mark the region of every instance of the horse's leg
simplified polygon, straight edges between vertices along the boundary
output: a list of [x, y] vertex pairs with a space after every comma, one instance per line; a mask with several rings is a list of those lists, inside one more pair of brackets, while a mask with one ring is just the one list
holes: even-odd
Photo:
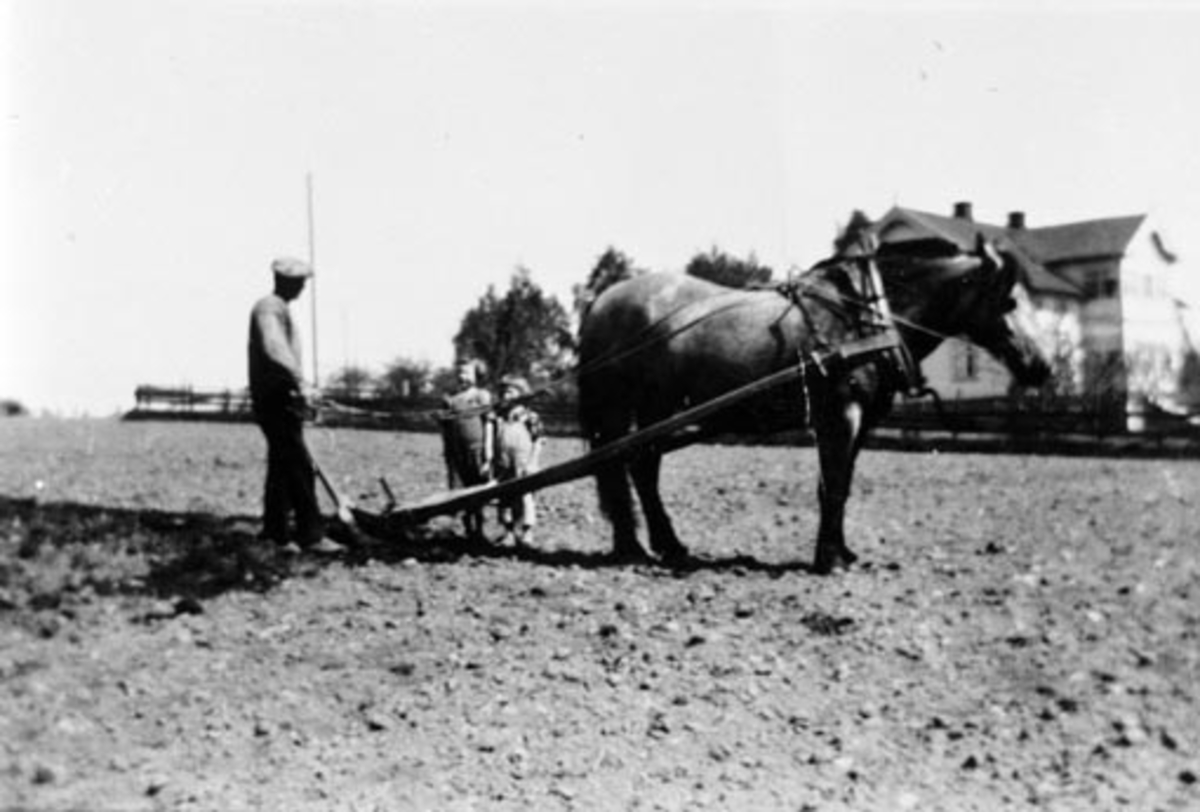
[[[623, 459], [617, 459], [603, 464], [597, 468], [595, 474], [600, 510], [613, 526], [613, 557], [619, 560], [644, 560], [647, 556], [637, 539], [637, 524], [627, 465]], [[628, 413], [613, 409], [600, 417], [593, 439], [593, 448], [599, 448], [616, 441], [628, 434], [629, 428]]]
[[637, 456], [630, 464], [630, 471], [646, 518], [651, 547], [666, 563], [684, 561], [688, 556], [687, 550], [678, 538], [663, 504], [659, 490], [659, 481], [662, 458], [662, 454], [652, 449]]
[[[594, 374], [581, 378], [579, 394], [581, 427], [593, 451], [617, 441], [629, 433], [632, 421], [627, 394], [617, 381]], [[647, 557], [637, 540], [636, 520], [625, 460], [617, 459], [596, 466], [594, 474], [600, 511], [612, 526], [613, 538], [613, 556], [618, 560], [643, 560]]]
[[618, 460], [604, 464], [597, 469], [596, 480], [600, 509], [612, 525], [613, 531], [613, 556], [619, 560], [638, 560], [647, 558], [637, 539], [635, 511], [626, 466], [623, 461]]
[[820, 467], [819, 497], [820, 519], [814, 568], [818, 574], [827, 574], [839, 566], [849, 566], [858, 559], [846, 544], [844, 534], [844, 519], [845, 505], [850, 495], [854, 467], [860, 446], [863, 412], [862, 405], [852, 399], [831, 404], [821, 410], [822, 416], [814, 416]]

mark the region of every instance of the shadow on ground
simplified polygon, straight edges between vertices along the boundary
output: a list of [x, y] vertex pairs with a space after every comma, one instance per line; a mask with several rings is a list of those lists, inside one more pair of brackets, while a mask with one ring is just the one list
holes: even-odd
[[443, 523], [399, 529], [374, 527], [375, 536], [330, 520], [329, 535], [347, 546], [345, 552], [336, 556], [291, 552], [257, 538], [257, 518], [16, 499], [0, 496], [0, 610], [52, 610], [93, 596], [140, 595], [175, 601], [180, 611], [231, 590], [266, 591], [287, 578], [311, 576], [337, 559], [352, 568], [372, 561], [391, 563], [403, 561], [449, 562], [468, 557], [518, 561], [549, 567], [600, 568], [622, 566], [639, 568], [650, 574], [671, 576], [706, 570], [778, 573], [809, 571], [807, 563], [768, 564], [743, 556], [720, 559], [691, 558], [677, 566], [667, 567], [650, 560], [624, 561], [605, 554], [504, 546], [466, 539]]

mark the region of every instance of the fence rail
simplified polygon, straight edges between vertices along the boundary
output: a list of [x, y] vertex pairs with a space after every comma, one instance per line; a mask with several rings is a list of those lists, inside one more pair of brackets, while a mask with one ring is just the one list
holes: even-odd
[[[874, 445], [880, 446], [964, 448], [996, 446], [1020, 450], [1061, 450], [1089, 446], [1120, 449], [1178, 450], [1182, 453], [1200, 453], [1200, 414], [1177, 415], [1149, 408], [1137, 413], [1064, 398], [1051, 403], [1002, 398], [947, 401], [940, 407], [929, 401], [901, 401], [875, 433]], [[247, 390], [182, 387], [138, 386], [135, 391], [136, 407], [124, 416], [131, 420], [186, 420], [239, 422], [253, 419]], [[429, 395], [406, 398], [361, 397], [350, 393], [329, 391], [325, 394], [344, 407], [321, 411], [321, 423], [329, 426], [398, 431], [437, 431], [441, 398]], [[561, 401], [536, 406], [550, 435], [578, 436], [579, 428], [573, 404]], [[804, 442], [804, 432], [789, 432], [787, 440]], [[1138, 430], [1130, 430], [1130, 424], [1140, 424]]]
[[199, 389], [190, 386], [172, 387], [141, 385], [135, 389], [135, 408], [125, 415], [125, 419], [183, 419], [239, 421], [252, 419], [249, 394], [246, 389]]

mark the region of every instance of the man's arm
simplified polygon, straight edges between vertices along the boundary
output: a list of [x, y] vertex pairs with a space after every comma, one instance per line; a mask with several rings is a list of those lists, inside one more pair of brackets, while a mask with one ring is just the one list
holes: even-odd
[[288, 317], [283, 305], [273, 306], [268, 302], [255, 309], [254, 316], [261, 339], [263, 352], [276, 374], [282, 373], [290, 379], [291, 388], [302, 392], [303, 384], [303, 373], [300, 362], [288, 337], [285, 322]]

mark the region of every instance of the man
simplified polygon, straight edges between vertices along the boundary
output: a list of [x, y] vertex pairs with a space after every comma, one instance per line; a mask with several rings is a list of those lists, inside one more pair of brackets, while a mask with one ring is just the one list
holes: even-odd
[[[448, 477], [448, 487], [453, 490], [486, 483], [491, 477], [492, 426], [491, 393], [477, 386], [477, 367], [474, 361], [462, 361], [457, 368], [458, 390], [444, 399], [445, 411], [442, 418], [443, 445]], [[480, 508], [467, 511], [462, 518], [468, 537], [474, 540], [483, 540], [484, 511]]]
[[[249, 340], [249, 383], [254, 418], [265, 436], [268, 450], [266, 482], [264, 492], [262, 537], [284, 546], [294, 541], [299, 547], [332, 554], [341, 550], [341, 546], [325, 537], [315, 489], [315, 467], [303, 437], [303, 423], [308, 406], [304, 393], [299, 336], [287, 306], [301, 294], [313, 270], [301, 260], [284, 257], [273, 261], [274, 291], [256, 302], [251, 313]], [[294, 540], [289, 534], [289, 519], [294, 515], [296, 533]]]

